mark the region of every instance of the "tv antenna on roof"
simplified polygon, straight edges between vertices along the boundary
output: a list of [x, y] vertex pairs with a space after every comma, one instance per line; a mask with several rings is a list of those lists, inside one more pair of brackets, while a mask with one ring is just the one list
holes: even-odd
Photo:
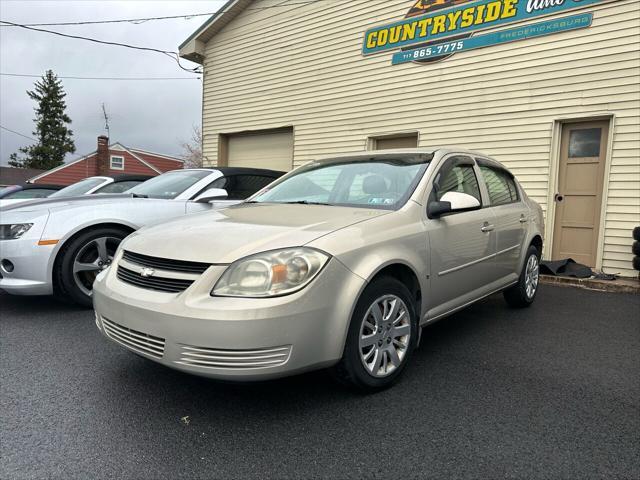
[[105, 122], [105, 129], [107, 133], [107, 137], [110, 138], [110, 131], [109, 122], [110, 118], [108, 114], [107, 113], [106, 108], [104, 103], [102, 103], [102, 110]]

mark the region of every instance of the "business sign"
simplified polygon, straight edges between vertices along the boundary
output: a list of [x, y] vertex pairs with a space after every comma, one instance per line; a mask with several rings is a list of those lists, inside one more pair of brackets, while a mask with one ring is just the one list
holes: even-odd
[[405, 50], [394, 54], [392, 58], [393, 65], [430, 59], [440, 57], [457, 52], [481, 48], [505, 43], [548, 35], [561, 32], [574, 30], [590, 26], [593, 18], [591, 13], [583, 14], [556, 19], [498, 31], [465, 39], [437, 43], [409, 50]]
[[[371, 28], [366, 31], [363, 42], [363, 55], [369, 55], [385, 51], [437, 45], [456, 44], [456, 50], [465, 49], [464, 40], [461, 49], [454, 40], [469, 39], [474, 33], [493, 29], [515, 23], [524, 22], [542, 17], [571, 11], [576, 9], [607, 2], [612, 0], [428, 0], [419, 0], [411, 9], [405, 19], [389, 24]], [[499, 37], [485, 36], [481, 42], [486, 46]], [[549, 22], [544, 22], [537, 25], [548, 34], [553, 32], [542, 26]], [[453, 52], [441, 52], [431, 57], [441, 57]], [[565, 31], [568, 29], [560, 26], [556, 31]], [[523, 38], [530, 38], [537, 35], [519, 36]], [[404, 63], [399, 61], [400, 57], [394, 57], [397, 63]], [[428, 56], [417, 61], [428, 61]], [[474, 42], [474, 48], [481, 48]]]

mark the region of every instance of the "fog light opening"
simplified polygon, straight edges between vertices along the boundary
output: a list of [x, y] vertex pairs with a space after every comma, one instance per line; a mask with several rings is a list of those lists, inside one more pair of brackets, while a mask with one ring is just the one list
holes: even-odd
[[10, 260], [6, 259], [2, 259], [0, 263], [1, 266], [3, 270], [7, 273], [12, 273], [14, 270], [14, 265]]

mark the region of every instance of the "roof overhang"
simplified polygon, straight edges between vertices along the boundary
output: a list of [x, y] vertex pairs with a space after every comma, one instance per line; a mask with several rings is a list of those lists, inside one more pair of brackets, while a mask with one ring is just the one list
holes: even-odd
[[179, 56], [195, 63], [203, 64], [205, 56], [205, 47], [207, 42], [249, 5], [254, 0], [230, 0], [213, 15], [201, 26], [179, 46]]

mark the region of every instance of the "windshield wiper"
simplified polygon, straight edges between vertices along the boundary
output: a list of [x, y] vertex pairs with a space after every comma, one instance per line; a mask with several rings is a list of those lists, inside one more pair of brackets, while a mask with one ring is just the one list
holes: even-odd
[[133, 198], [149, 198], [149, 196], [144, 194], [133, 193], [131, 194]]
[[311, 205], [318, 205], [331, 206], [331, 204], [322, 202], [316, 202], [304, 200], [301, 200], [297, 201], [283, 202], [281, 203], [288, 204], [292, 204]]

